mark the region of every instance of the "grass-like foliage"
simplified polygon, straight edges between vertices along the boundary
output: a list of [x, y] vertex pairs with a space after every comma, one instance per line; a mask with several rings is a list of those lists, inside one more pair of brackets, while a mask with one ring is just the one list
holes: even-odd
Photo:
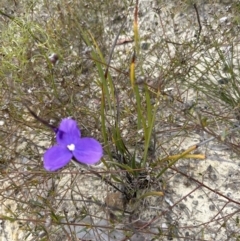
[[0, 184], [0, 217], [2, 228], [0, 235], [7, 240], [137, 240], [239, 240], [239, 183], [234, 177], [238, 175], [240, 102], [239, 73], [239, 18], [240, 4], [236, 1], [230, 3], [214, 1], [201, 2], [195, 1], [116, 1], [112, 0], [96, 1], [61, 0], [53, 1], [34, 1], [24, 0], [18, 3], [14, 1], [0, 4], [1, 33], [0, 56], [1, 60], [0, 71]]

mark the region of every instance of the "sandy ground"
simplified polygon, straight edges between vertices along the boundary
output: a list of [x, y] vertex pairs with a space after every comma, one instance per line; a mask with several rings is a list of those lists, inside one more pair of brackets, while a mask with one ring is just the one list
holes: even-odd
[[[230, 240], [239, 240], [239, 214], [240, 195], [238, 178], [240, 162], [226, 146], [214, 140], [202, 146], [197, 150], [206, 156], [205, 160], [192, 159], [188, 160], [180, 160], [173, 168], [168, 170], [162, 179], [152, 180], [154, 184], [149, 187], [149, 191], [163, 191], [165, 196], [157, 196], [147, 197], [140, 203], [133, 207], [129, 205], [129, 210], [134, 209], [134, 215], [131, 220], [127, 213], [123, 219], [125, 223], [113, 224], [107, 221], [109, 214], [107, 208], [87, 201], [97, 200], [104, 204], [108, 195], [110, 204], [115, 207], [121, 207], [121, 195], [112, 192], [112, 188], [100, 179], [85, 174], [73, 181], [71, 177], [66, 175], [57, 185], [62, 191], [71, 189], [76, 191], [75, 200], [85, 200], [84, 204], [87, 208], [89, 215], [81, 219], [73, 219], [77, 212], [75, 203], [67, 201], [70, 193], [66, 193], [66, 200], [59, 205], [59, 212], [67, 211], [67, 216], [70, 221], [81, 224], [96, 224], [100, 227], [90, 228], [78, 234], [82, 226], [64, 225], [67, 232], [75, 232], [80, 240], [127, 240], [125, 233], [122, 229], [130, 228], [135, 234], [128, 239], [133, 241], [154, 240], [182, 240], [186, 241], [195, 240], [217, 240], [221, 241]], [[146, 39], [145, 46], [149, 43], [150, 48], [164, 36], [170, 36], [173, 42], [188, 38], [189, 40], [194, 39], [194, 35], [198, 29], [194, 9], [187, 9], [183, 12], [178, 12], [173, 2], [162, 7], [151, 1], [140, 1], [139, 18], [141, 36]], [[219, 11], [218, 20], [214, 19], [215, 26], [222, 21], [231, 21], [230, 13], [226, 11], [229, 3], [225, 0], [224, 4], [213, 4], [204, 3], [199, 5], [200, 18], [208, 18], [208, 22], [214, 20], [210, 12]], [[22, 240], [25, 234], [16, 222], [1, 221], [0, 233], [3, 241], [15, 241]], [[181, 143], [181, 147], [185, 149], [210, 137], [206, 134], [197, 130], [186, 138], [177, 137], [168, 144]], [[159, 13], [163, 22], [169, 15], [170, 11], [176, 11], [173, 22], [168, 25], [164, 23], [165, 31], [161, 27]], [[157, 61], [156, 57], [149, 54], [145, 65], [145, 69], [152, 68], [152, 64]], [[128, 50], [128, 46], [119, 46], [115, 50], [123, 56]], [[194, 92], [187, 92], [185, 98], [190, 102], [196, 98]], [[41, 240], [41, 232], [38, 239], [32, 235], [25, 240]], [[130, 18], [125, 27], [131, 29], [132, 20]], [[6, 203], [0, 207], [0, 213], [4, 214]], [[190, 26], [188, 19], [195, 18], [195, 23]], [[18, 207], [16, 203], [9, 201], [13, 209]], [[95, 167], [94, 170], [105, 170], [100, 167]], [[222, 133], [223, 129], [219, 128], [218, 133]], [[119, 37], [124, 38], [130, 37], [125, 35]], [[173, 56], [176, 50], [171, 49]], [[158, 143], [162, 141], [160, 135]], [[45, 223], [46, 229], [50, 225]], [[82, 171], [88, 173], [87, 169]], [[186, 24], [189, 26], [186, 31]], [[225, 16], [229, 20], [224, 20]], [[103, 228], [108, 225], [107, 229]]]

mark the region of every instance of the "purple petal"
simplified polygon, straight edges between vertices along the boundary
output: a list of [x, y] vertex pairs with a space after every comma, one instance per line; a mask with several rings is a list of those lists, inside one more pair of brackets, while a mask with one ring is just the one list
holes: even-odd
[[101, 158], [103, 154], [103, 152], [101, 144], [96, 140], [92, 138], [80, 138], [75, 144], [75, 150], [73, 151], [73, 155], [79, 162], [87, 164], [93, 164], [98, 162]]
[[56, 139], [58, 144], [66, 146], [67, 145], [75, 143], [80, 137], [81, 136], [80, 131], [77, 125], [77, 122], [71, 119], [66, 118], [62, 120], [58, 128]]
[[70, 161], [72, 157], [72, 153], [66, 148], [68, 147], [60, 146], [54, 146], [50, 148], [45, 152], [43, 157], [44, 161], [44, 168], [49, 171], [55, 171], [65, 166]]

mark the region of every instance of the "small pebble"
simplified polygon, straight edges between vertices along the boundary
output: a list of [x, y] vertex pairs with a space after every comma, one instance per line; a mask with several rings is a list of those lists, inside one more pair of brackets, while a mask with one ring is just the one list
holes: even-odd
[[141, 48], [144, 50], [148, 50], [150, 45], [149, 43], [144, 42], [143, 44], [142, 42]]
[[210, 206], [209, 204], [209, 209], [212, 211], [216, 210], [215, 209], [215, 205], [211, 204]]
[[226, 84], [230, 81], [226, 78], [222, 78], [218, 80], [218, 84], [223, 84], [221, 85]]
[[191, 203], [196, 206], [198, 205], [198, 202], [199, 201], [195, 200]]
[[223, 23], [227, 22], [228, 18], [228, 17], [225, 16], [225, 17], [220, 18], [219, 21], [220, 24]]

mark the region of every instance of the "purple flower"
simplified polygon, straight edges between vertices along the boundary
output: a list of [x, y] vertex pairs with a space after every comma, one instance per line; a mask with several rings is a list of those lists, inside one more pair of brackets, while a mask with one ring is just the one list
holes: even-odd
[[92, 138], [86, 138], [88, 137], [81, 138], [81, 134], [79, 129], [77, 125], [77, 122], [71, 119], [66, 118], [61, 121], [59, 126], [56, 130], [56, 135], [57, 145], [50, 148], [44, 153], [44, 168], [49, 171], [55, 171], [63, 167], [70, 162], [73, 157], [77, 161], [81, 163], [88, 164], [92, 164], [96, 163], [102, 158], [103, 152], [101, 144], [96, 140]]

